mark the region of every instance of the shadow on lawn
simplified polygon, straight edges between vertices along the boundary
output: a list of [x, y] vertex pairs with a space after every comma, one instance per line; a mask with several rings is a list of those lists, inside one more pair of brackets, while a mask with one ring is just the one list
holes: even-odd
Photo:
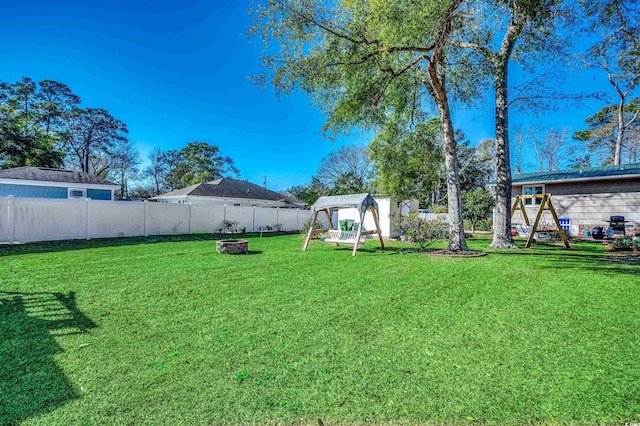
[[640, 256], [629, 252], [611, 252], [604, 250], [601, 243], [595, 243], [587, 244], [583, 243], [575, 246], [573, 250], [567, 250], [562, 247], [551, 245], [539, 244], [529, 249], [522, 249], [511, 251], [495, 251], [496, 254], [502, 254], [510, 256], [528, 256], [545, 259], [545, 267], [552, 269], [560, 269], [566, 271], [573, 269], [579, 269], [591, 271], [600, 274], [630, 274], [637, 275], [640, 267]]
[[53, 337], [84, 333], [97, 325], [76, 308], [74, 291], [66, 295], [59, 293], [25, 293], [0, 291], [0, 424], [17, 424], [33, 416], [49, 412], [80, 396], [55, 362], [54, 355], [62, 351]]
[[126, 246], [130, 245], [149, 244], [173, 242], [206, 241], [215, 241], [223, 239], [254, 238], [268, 238], [276, 236], [287, 235], [293, 234], [290, 232], [281, 232], [263, 233], [262, 237], [259, 232], [256, 233], [234, 234], [202, 234], [159, 236], [137, 237], [125, 237], [107, 238], [87, 240], [71, 240], [40, 242], [10, 245], [0, 245], [0, 257], [25, 254], [38, 253], [44, 253], [88, 249], [94, 248]]

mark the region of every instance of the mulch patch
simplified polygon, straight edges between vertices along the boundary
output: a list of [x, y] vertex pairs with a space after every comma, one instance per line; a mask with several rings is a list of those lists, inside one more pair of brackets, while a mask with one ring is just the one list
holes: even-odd
[[421, 251], [417, 249], [406, 249], [397, 251], [401, 254], [419, 254], [435, 256], [446, 257], [459, 257], [463, 258], [478, 257], [486, 256], [487, 252], [475, 250], [468, 250], [457, 252], [444, 249], [428, 249], [425, 251]]
[[453, 257], [460, 257], [464, 258], [475, 257], [480, 257], [488, 255], [485, 251], [472, 250], [468, 250], [456, 252], [457, 251], [443, 250], [436, 250], [427, 253], [434, 256]]

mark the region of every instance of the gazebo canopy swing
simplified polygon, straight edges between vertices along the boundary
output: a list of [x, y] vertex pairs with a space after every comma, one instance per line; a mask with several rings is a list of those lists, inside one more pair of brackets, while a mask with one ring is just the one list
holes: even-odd
[[[324, 196], [319, 198], [311, 207], [312, 218], [309, 230], [303, 247], [303, 251], [307, 250], [310, 240], [315, 233], [320, 233], [326, 231], [313, 229], [321, 211], [325, 213], [329, 226], [328, 237], [324, 241], [329, 243], [353, 245], [352, 255], [355, 256], [359, 245], [364, 242], [364, 236], [377, 234], [382, 248], [384, 250], [384, 245], [378, 217], [378, 205], [374, 198], [368, 193], [334, 196]], [[349, 231], [334, 228], [332, 217], [333, 212], [347, 208], [354, 208], [358, 210], [360, 219], [357, 229]], [[372, 214], [376, 228], [376, 230], [366, 231], [361, 228], [367, 211]]]

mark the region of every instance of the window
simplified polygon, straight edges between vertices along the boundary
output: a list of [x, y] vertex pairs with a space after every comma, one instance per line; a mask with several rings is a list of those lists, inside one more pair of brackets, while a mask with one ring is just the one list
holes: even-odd
[[[523, 195], [533, 195], [544, 194], [544, 186], [523, 186]], [[541, 198], [528, 198], [524, 200], [526, 206], [537, 206], [541, 204], [542, 200]]]
[[86, 198], [86, 189], [74, 189], [70, 188], [68, 191], [68, 198]]

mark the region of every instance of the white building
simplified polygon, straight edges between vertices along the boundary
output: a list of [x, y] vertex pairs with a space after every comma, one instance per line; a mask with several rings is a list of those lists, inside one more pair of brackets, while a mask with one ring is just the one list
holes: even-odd
[[[417, 211], [419, 206], [418, 200], [398, 200], [394, 198], [386, 196], [374, 195], [374, 198], [378, 205], [378, 209], [380, 226], [383, 237], [388, 238], [395, 238], [399, 237], [399, 233], [393, 223], [393, 217], [406, 214]], [[342, 209], [337, 211], [338, 221], [350, 219], [359, 222], [359, 210], [355, 209]], [[368, 214], [365, 217], [363, 227], [368, 230], [376, 230], [372, 215]]]

